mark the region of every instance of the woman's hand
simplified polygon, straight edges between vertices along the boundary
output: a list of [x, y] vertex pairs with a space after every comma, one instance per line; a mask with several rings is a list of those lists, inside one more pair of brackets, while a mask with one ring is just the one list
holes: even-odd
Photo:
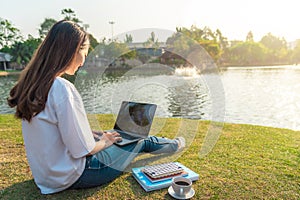
[[103, 131], [92, 131], [93, 135], [93, 136], [97, 142], [98, 141], [100, 140], [102, 135], [103, 135]]
[[[95, 146], [94, 149], [87, 155], [92, 155], [110, 146], [114, 143], [118, 141], [120, 141], [123, 139], [120, 136], [120, 134], [116, 132], [102, 132], [102, 136], [101, 136], [99, 141], [97, 141]], [[93, 130], [93, 134], [94, 136], [94, 132]], [[98, 135], [97, 137], [99, 137]]]
[[101, 139], [102, 140], [105, 142], [105, 147], [109, 147], [110, 146], [114, 143], [118, 141], [122, 140], [122, 139], [119, 133], [118, 133], [114, 131], [115, 132], [103, 132]]

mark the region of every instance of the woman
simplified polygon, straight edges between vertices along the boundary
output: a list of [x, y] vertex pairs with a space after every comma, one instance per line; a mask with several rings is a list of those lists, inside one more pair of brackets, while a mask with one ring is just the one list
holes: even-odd
[[[70, 189], [93, 187], [109, 182], [119, 176], [122, 172], [140, 152], [163, 153], [173, 153], [182, 149], [185, 145], [184, 138], [177, 138], [173, 140], [152, 136], [133, 144], [121, 148], [113, 144], [122, 138], [115, 132], [93, 132], [90, 128], [81, 97], [72, 83], [60, 76], [66, 74], [73, 75], [84, 62], [88, 53], [89, 45], [88, 35], [77, 25], [73, 22], [62, 20], [53, 25], [45, 39], [36, 51], [30, 62], [21, 75], [17, 83], [10, 92], [8, 103], [11, 107], [16, 107], [15, 117], [22, 119], [22, 129], [27, 157], [35, 182], [40, 189], [42, 194], [48, 194]], [[94, 136], [99, 138], [95, 140]]]

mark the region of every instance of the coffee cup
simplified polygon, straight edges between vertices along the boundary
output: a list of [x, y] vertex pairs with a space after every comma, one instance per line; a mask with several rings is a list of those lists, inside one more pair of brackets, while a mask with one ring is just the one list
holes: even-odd
[[172, 180], [172, 186], [173, 190], [176, 195], [181, 197], [187, 195], [191, 190], [192, 186], [192, 182], [189, 178], [183, 177], [174, 177]]

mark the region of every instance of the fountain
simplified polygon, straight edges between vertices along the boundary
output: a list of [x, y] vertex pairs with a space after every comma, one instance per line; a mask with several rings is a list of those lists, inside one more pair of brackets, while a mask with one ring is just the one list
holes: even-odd
[[194, 65], [193, 67], [179, 67], [175, 69], [175, 75], [184, 76], [188, 76], [193, 77], [198, 75], [199, 74], [197, 69]]

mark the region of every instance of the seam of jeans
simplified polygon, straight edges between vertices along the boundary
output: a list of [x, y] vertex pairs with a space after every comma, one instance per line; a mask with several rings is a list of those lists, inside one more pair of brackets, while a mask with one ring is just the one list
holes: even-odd
[[174, 144], [171, 142], [161, 142], [157, 141], [159, 142], [148, 140], [147, 141], [157, 144]]

